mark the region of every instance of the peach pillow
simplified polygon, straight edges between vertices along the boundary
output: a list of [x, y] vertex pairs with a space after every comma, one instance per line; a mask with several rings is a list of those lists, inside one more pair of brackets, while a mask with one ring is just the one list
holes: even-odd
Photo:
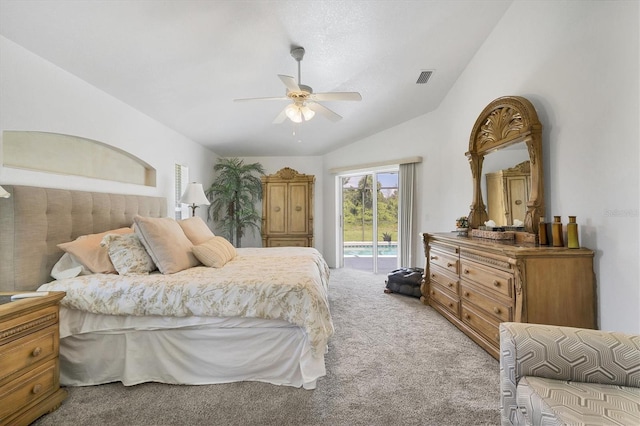
[[100, 233], [80, 236], [76, 240], [69, 242], [56, 245], [65, 252], [75, 256], [73, 257], [93, 273], [115, 273], [116, 271], [109, 257], [108, 250], [104, 247], [99, 246], [103, 237], [109, 234], [125, 234], [134, 232], [131, 228], [121, 228]]
[[178, 223], [187, 237], [194, 245], [198, 245], [203, 243], [207, 241], [215, 236], [204, 221], [200, 217], [196, 216], [190, 218], [178, 221]]
[[219, 268], [223, 266], [229, 261], [236, 257], [237, 253], [235, 247], [226, 239], [220, 236], [216, 236], [211, 239], [199, 245], [193, 247], [193, 252], [198, 259], [205, 265], [210, 267]]
[[153, 218], [138, 216], [134, 217], [135, 230], [141, 242], [162, 274], [170, 274], [199, 265], [199, 262], [192, 252], [193, 245], [187, 237], [180, 226], [177, 221], [171, 218]]

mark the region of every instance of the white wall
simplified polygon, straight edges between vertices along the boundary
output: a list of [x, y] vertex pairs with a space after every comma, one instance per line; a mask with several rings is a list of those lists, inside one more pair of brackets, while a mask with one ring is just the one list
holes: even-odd
[[[28, 130], [69, 134], [99, 141], [127, 151], [145, 161], [157, 170], [157, 187], [151, 187], [66, 175], [60, 175], [23, 170], [0, 166], [0, 184], [14, 184], [159, 196], [165, 196], [168, 201], [168, 214], [171, 215], [174, 201], [174, 164], [178, 163], [189, 166], [190, 180], [201, 182], [208, 188], [213, 178], [213, 165], [217, 158], [215, 154], [109, 95], [5, 38], [0, 36], [0, 130]], [[206, 218], [206, 209], [200, 208], [198, 214]]]
[[[266, 175], [273, 174], [285, 167], [289, 167], [302, 174], [313, 175], [316, 177], [314, 189], [315, 194], [314, 201], [314, 246], [321, 252], [323, 252], [323, 215], [327, 211], [323, 201], [323, 188], [324, 184], [322, 162], [322, 157], [242, 157], [245, 164], [258, 162], [264, 167]], [[249, 230], [243, 238], [242, 243], [242, 247], [262, 247], [262, 241], [260, 233], [257, 230], [254, 236]], [[258, 203], [257, 208], [260, 213], [262, 212], [262, 204]]]
[[334, 258], [335, 226], [332, 214], [335, 193], [329, 168], [417, 155], [423, 156], [423, 164], [418, 169], [419, 230], [424, 231], [450, 231], [456, 217], [468, 213], [472, 195], [470, 170], [465, 155], [472, 126], [482, 109], [495, 98], [507, 95], [521, 95], [532, 101], [544, 126], [545, 195], [548, 220], [553, 215], [561, 215], [566, 224], [568, 215], [576, 215], [579, 224], [581, 244], [596, 251], [595, 268], [598, 290], [599, 325], [603, 329], [640, 333], [639, 222], [639, 82], [638, 3], [601, 1], [581, 2], [548, 2], [516, 1], [509, 9], [436, 111], [328, 154], [324, 158], [325, 188], [324, 254], [330, 260]]

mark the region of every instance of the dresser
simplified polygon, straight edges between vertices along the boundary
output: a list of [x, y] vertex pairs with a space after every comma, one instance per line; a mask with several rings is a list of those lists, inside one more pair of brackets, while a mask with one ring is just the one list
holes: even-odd
[[302, 174], [291, 168], [286, 167], [273, 174], [262, 177], [263, 201], [263, 208], [261, 233], [264, 247], [277, 247], [290, 246], [313, 247], [313, 201], [315, 176]]
[[422, 302], [431, 306], [498, 360], [499, 354], [499, 323], [504, 322], [528, 322], [586, 328], [597, 328], [595, 279], [593, 268], [593, 251], [584, 248], [574, 249], [540, 246], [530, 243], [518, 243], [459, 236], [454, 233], [423, 233], [423, 239], [426, 258], [425, 278], [421, 288]]
[[64, 296], [65, 292], [50, 292], [47, 296], [10, 301], [10, 295], [15, 293], [0, 293], [0, 425], [27, 425], [39, 417], [56, 409], [67, 396], [67, 391], [59, 387], [59, 302]]

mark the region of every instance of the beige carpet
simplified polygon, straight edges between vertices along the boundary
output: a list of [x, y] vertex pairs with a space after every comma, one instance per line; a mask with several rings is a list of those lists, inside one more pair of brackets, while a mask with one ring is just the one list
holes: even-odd
[[499, 397], [498, 362], [480, 348], [437, 313], [414, 298], [395, 294], [383, 294], [385, 276], [349, 269], [331, 270], [331, 303], [336, 333], [330, 341], [326, 359], [327, 375], [319, 380], [314, 391], [251, 382], [201, 386], [179, 386], [152, 383], [129, 387], [116, 384], [78, 388], [68, 388], [69, 396], [58, 410], [39, 419], [35, 424], [39, 426], [62, 425], [297, 425], [499, 425]]

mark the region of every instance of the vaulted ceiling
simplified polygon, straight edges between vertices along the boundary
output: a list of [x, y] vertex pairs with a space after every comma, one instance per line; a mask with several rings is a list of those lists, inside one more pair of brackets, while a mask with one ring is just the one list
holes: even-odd
[[[320, 155], [436, 109], [458, 77], [510, 5], [512, 0], [389, 0], [296, 1], [218, 0], [132, 0], [128, 1], [74, 0], [0, 0], [0, 34], [222, 156], [261, 156]], [[296, 125], [288, 120], [281, 124], [271, 124], [288, 101], [233, 102], [236, 98], [285, 96], [285, 88], [277, 74], [299, 77], [297, 64], [290, 54], [291, 47], [302, 46], [307, 51], [301, 63], [301, 82], [312, 87], [315, 92], [358, 91], [363, 101], [329, 101], [321, 103], [344, 118], [335, 123], [318, 114], [310, 121]], [[415, 83], [424, 70], [434, 71], [425, 85]]]

